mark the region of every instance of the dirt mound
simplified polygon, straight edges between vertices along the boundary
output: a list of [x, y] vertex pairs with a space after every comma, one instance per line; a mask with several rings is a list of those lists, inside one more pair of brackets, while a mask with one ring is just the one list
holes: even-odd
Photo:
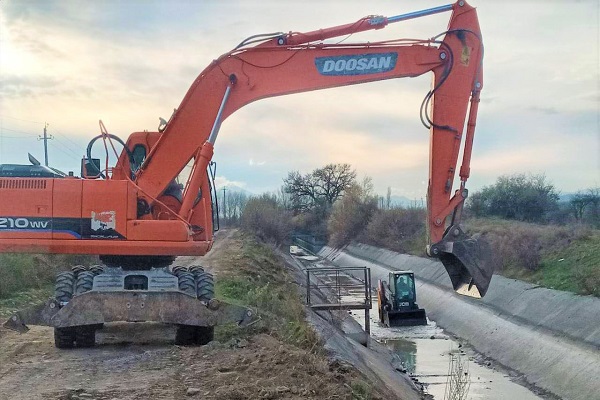
[[[51, 341], [51, 328], [36, 327], [25, 337], [3, 329], [0, 347], [0, 400], [48, 399], [81, 400], [85, 399], [108, 400], [116, 399], [123, 400], [190, 398], [214, 400], [295, 399], [352, 399], [354, 395], [368, 390], [358, 373], [349, 365], [337, 362], [329, 362], [326, 357], [284, 343], [265, 334], [257, 335], [248, 339], [233, 339], [226, 343], [214, 342], [204, 347], [178, 347], [166, 341], [172, 334], [169, 327], [139, 326], [140, 332], [152, 332], [157, 337], [148, 345], [148, 337], [136, 340], [135, 332], [128, 330], [132, 337], [116, 339], [110, 328], [96, 348], [67, 351], [55, 349]], [[163, 344], [158, 344], [158, 337], [163, 337]], [[122, 326], [112, 331], [123, 331]], [[382, 399], [375, 394], [371, 399]]]
[[279, 340], [266, 335], [258, 335], [247, 341], [233, 341], [223, 345], [218, 344], [202, 349], [187, 348], [182, 350], [182, 357], [189, 366], [182, 373], [182, 381], [184, 385], [198, 390], [198, 397], [205, 399], [224, 400], [278, 399], [352, 399], [352, 382], [360, 378], [349, 366], [334, 362], [330, 363], [324, 357], [312, 354], [307, 351], [282, 344]]
[[[23, 335], [0, 328], [0, 400], [60, 399], [65, 400], [83, 400], [210, 399], [218, 400], [267, 399], [383, 399], [351, 365], [330, 361], [321, 349], [300, 347], [287, 340], [287, 335], [296, 331], [264, 323], [270, 314], [266, 312], [263, 317], [261, 332], [257, 327], [261, 321], [249, 329], [231, 330], [223, 343], [213, 342], [203, 347], [182, 347], [174, 345], [175, 327], [150, 323], [128, 324], [108, 324], [97, 332], [97, 347], [61, 350], [54, 348], [52, 328], [31, 326], [31, 331]], [[239, 276], [265, 279], [280, 289], [270, 289], [269, 293], [281, 294], [289, 279], [279, 268], [276, 261], [262, 252], [253, 253], [257, 246], [249, 246], [244, 237], [223, 231], [208, 258], [181, 257], [178, 264], [202, 264], [220, 278], [236, 272]], [[263, 332], [277, 332], [278, 337], [269, 336]]]

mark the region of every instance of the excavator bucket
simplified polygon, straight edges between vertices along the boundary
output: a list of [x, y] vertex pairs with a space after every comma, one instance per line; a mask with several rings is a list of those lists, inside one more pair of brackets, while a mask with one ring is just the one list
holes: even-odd
[[426, 313], [424, 309], [418, 309], [410, 310], [406, 310], [388, 311], [385, 316], [384, 324], [389, 327], [408, 326], [427, 325]]
[[432, 255], [438, 257], [446, 269], [450, 278], [454, 289], [457, 293], [471, 297], [480, 298], [486, 294], [493, 274], [494, 267], [491, 258], [491, 253], [489, 244], [482, 238], [469, 237], [457, 226], [452, 226], [447, 231], [442, 241], [433, 246]]

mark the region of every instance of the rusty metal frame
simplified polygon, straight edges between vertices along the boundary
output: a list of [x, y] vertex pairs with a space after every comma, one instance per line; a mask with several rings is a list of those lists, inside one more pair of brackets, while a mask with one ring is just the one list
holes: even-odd
[[[322, 268], [317, 267], [313, 268], [305, 268], [306, 276], [306, 297], [307, 305], [315, 310], [365, 310], [365, 332], [370, 335], [370, 311], [372, 307], [371, 273], [369, 267], [330, 267]], [[364, 289], [364, 301], [360, 302], [342, 302], [342, 289], [360, 289]], [[313, 304], [311, 294], [312, 290], [324, 291], [328, 294], [333, 295], [335, 302]], [[343, 276], [349, 279], [357, 279], [355, 274], [359, 271], [363, 271], [363, 278], [361, 283], [351, 283], [345, 284], [341, 282], [340, 277]], [[335, 278], [332, 283], [323, 280], [322, 276], [327, 274], [333, 274]]]

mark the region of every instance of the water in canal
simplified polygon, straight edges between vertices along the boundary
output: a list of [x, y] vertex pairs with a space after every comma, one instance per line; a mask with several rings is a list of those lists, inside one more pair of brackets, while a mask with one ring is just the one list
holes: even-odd
[[[373, 293], [373, 306], [370, 313], [370, 322], [371, 336], [394, 352], [397, 357], [397, 367], [404, 370], [414, 379], [423, 384], [426, 393], [430, 394], [435, 399], [444, 400], [448, 384], [451, 359], [454, 358], [454, 365], [460, 365], [467, 374], [468, 388], [468, 394], [465, 399], [477, 400], [481, 399], [490, 400], [527, 400], [544, 398], [538, 396], [527, 388], [516, 383], [507, 372], [499, 369], [472, 350], [452, 338], [432, 321], [428, 320], [428, 326], [386, 328], [380, 324], [377, 310], [376, 295]], [[342, 294], [342, 302], [359, 301], [364, 298], [364, 290], [356, 289], [351, 289]], [[364, 327], [365, 311], [351, 311], [352, 316]], [[346, 275], [343, 279], [353, 280], [355, 279]]]
[[[387, 328], [380, 325], [377, 310], [376, 302], [371, 313], [371, 336], [394, 352], [398, 357], [398, 361], [406, 371], [424, 385], [426, 393], [430, 394], [436, 399], [443, 399], [448, 380], [451, 355], [454, 355], [455, 362], [461, 362], [469, 375], [470, 380], [467, 399], [483, 399], [490, 400], [515, 399], [524, 400], [541, 398], [526, 388], [512, 381], [508, 374], [493, 367], [486, 365], [486, 361], [470, 349], [462, 345], [448, 336], [431, 320], [427, 326]], [[364, 326], [364, 313], [359, 311], [353, 311], [351, 315]], [[481, 362], [476, 361], [481, 358]]]

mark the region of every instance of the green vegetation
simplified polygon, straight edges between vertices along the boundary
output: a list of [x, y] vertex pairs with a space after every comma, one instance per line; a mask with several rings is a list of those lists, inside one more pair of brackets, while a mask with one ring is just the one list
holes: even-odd
[[279, 204], [275, 196], [265, 194], [261, 196], [251, 198], [246, 204], [241, 219], [241, 224], [244, 229], [254, 233], [260, 238], [265, 241], [271, 241], [280, 244], [288, 238], [291, 231], [291, 213]]
[[584, 295], [589, 294], [600, 297], [600, 233], [594, 233], [588, 237], [577, 239], [565, 248], [554, 250], [548, 249], [542, 256], [538, 268], [534, 271], [512, 268], [505, 269], [501, 273], [505, 276], [523, 280], [543, 286], [559, 290], [569, 291]]
[[0, 299], [0, 322], [2, 322], [16, 312], [25, 308], [45, 302], [48, 298], [52, 296], [54, 289], [53, 285], [49, 284], [39, 289], [31, 289], [15, 293], [10, 298]]
[[465, 224], [467, 231], [472, 234], [481, 234], [490, 244], [495, 254], [496, 265], [495, 272], [507, 277], [526, 281], [546, 287], [573, 292], [578, 294], [600, 296], [600, 232], [583, 226], [575, 225], [564, 226], [542, 225], [497, 219], [469, 219]]
[[258, 333], [267, 333], [291, 344], [311, 350], [317, 349], [318, 339], [315, 333], [305, 321], [305, 313], [301, 296], [293, 279], [285, 267], [283, 262], [268, 245], [260, 243], [248, 234], [237, 232], [232, 236], [235, 244], [224, 249], [219, 261], [219, 275], [216, 281], [216, 297], [238, 304], [253, 307], [258, 313], [258, 320], [248, 328], [240, 328], [229, 326], [218, 326], [215, 330], [217, 340], [225, 341], [232, 337], [248, 337]]
[[86, 256], [31, 254], [5, 253], [0, 255], [0, 299], [8, 298], [16, 293], [32, 289], [42, 289], [54, 284], [54, 279], [57, 272], [68, 269], [73, 265], [94, 263], [95, 257]]
[[371, 400], [373, 397], [373, 391], [372, 386], [362, 381], [355, 381], [351, 384], [352, 394], [352, 400]]
[[68, 269], [72, 266], [80, 264], [89, 265], [97, 262], [96, 258], [91, 256], [32, 254], [5, 253], [0, 255], [0, 322], [17, 311], [43, 302], [53, 295], [55, 274], [60, 271]]
[[[577, 240], [571, 245], [560, 252], [551, 252], [543, 258], [541, 264], [543, 275], [543, 286], [553, 287], [557, 289], [573, 291], [583, 294], [591, 294], [600, 298], [600, 233], [596, 232], [588, 237]], [[571, 281], [575, 290], [571, 289]], [[571, 279], [564, 279], [561, 275]]]
[[510, 176], [500, 176], [494, 185], [486, 186], [482, 190], [471, 195], [468, 200], [469, 210], [476, 216], [494, 216], [507, 219], [534, 222], [546, 222], [549, 213], [557, 209], [559, 196], [553, 185], [548, 183], [544, 175], [534, 175], [517, 174]]
[[[471, 194], [467, 201], [462, 224], [470, 235], [481, 235], [490, 243], [494, 253], [495, 273], [556, 289], [600, 296], [600, 231], [594, 230], [600, 227], [600, 188], [591, 188], [573, 195], [570, 200], [560, 203], [557, 189], [542, 175], [517, 174], [499, 177], [495, 183]], [[404, 253], [425, 257], [426, 233], [426, 211], [421, 207], [402, 208], [393, 206], [390, 187], [386, 198], [375, 195], [370, 178], [357, 183], [356, 172], [347, 164], [331, 164], [304, 175], [294, 171], [289, 174], [279, 195], [264, 196], [250, 200], [242, 216], [242, 226], [262, 239], [280, 244], [286, 242], [289, 232], [310, 236], [333, 247], [341, 247], [355, 241]]]
[[[38, 263], [33, 255], [25, 254], [5, 253], [7, 254], [0, 254], [0, 298], [6, 298], [12, 294], [33, 287], [39, 288], [44, 285], [49, 283], [44, 275], [45, 270], [39, 271]], [[40, 271], [41, 274], [35, 273]]]

